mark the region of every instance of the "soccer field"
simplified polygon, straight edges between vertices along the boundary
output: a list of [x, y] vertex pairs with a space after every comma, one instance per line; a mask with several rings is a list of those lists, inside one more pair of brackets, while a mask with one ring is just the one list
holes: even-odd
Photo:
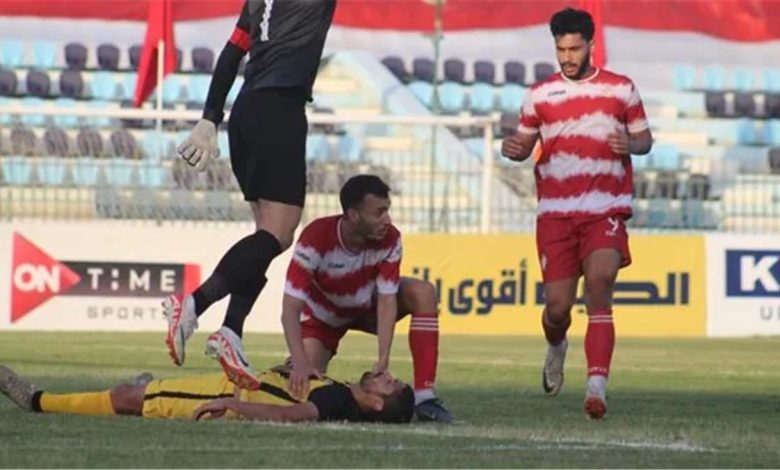
[[[656, 340], [618, 339], [608, 397], [609, 412], [603, 422], [588, 421], [583, 415], [584, 359], [581, 340], [573, 340], [566, 371], [567, 381], [560, 396], [548, 399], [541, 393], [540, 372], [545, 342], [542, 337], [482, 337], [448, 336], [442, 338], [439, 374], [439, 393], [456, 418], [455, 425], [274, 425], [244, 422], [177, 422], [124, 417], [94, 418], [23, 413], [7, 400], [0, 401], [0, 467], [15, 467], [543, 467], [778, 467], [780, 463], [780, 352], [777, 339], [725, 340]], [[170, 365], [161, 334], [79, 333], [0, 333], [0, 360], [47, 390], [66, 391], [101, 389], [146, 370], [160, 377], [216, 371], [216, 364], [199, 354], [206, 337], [200, 334], [192, 340], [186, 368], [178, 369]], [[357, 335], [346, 340], [329, 373], [336, 378], [354, 378], [373, 363], [376, 345], [372, 337]], [[248, 335], [245, 344], [257, 369], [280, 363], [287, 354], [281, 335]], [[400, 378], [411, 379], [411, 364], [404, 336], [397, 336], [391, 368]]]

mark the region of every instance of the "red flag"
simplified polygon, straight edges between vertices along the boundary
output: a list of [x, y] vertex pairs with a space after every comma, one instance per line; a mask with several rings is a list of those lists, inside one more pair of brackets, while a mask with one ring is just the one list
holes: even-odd
[[594, 33], [595, 49], [592, 56], [592, 62], [593, 66], [600, 68], [604, 67], [606, 63], [606, 47], [604, 33], [603, 8], [603, 0], [580, 0], [580, 7], [590, 13], [593, 18], [595, 29]]
[[174, 72], [176, 64], [176, 51], [173, 30], [173, 0], [149, 0], [149, 7], [146, 34], [138, 69], [134, 101], [136, 107], [140, 106], [152, 92], [157, 85], [158, 44], [161, 40], [165, 45], [165, 50], [163, 76]]

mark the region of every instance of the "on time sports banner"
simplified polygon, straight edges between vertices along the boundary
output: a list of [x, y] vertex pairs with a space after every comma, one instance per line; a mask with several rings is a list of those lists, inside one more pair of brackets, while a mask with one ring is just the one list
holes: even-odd
[[[541, 277], [534, 237], [530, 235], [507, 236], [451, 235], [417, 235], [404, 237], [403, 275], [428, 279], [436, 285], [439, 294], [440, 328], [443, 333], [482, 334], [541, 334], [541, 313], [544, 304]], [[622, 336], [704, 336], [706, 323], [704, 253], [704, 238], [699, 236], [632, 235], [630, 239], [633, 264], [620, 272], [616, 288], [614, 311], [616, 327]], [[584, 335], [587, 321], [580, 288], [571, 334]]]

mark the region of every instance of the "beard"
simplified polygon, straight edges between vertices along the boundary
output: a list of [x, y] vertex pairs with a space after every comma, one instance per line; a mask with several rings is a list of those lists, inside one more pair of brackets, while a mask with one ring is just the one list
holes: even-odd
[[582, 62], [577, 69], [574, 75], [568, 75], [564, 74], [567, 78], [571, 79], [576, 80], [583, 78], [588, 69], [590, 65], [590, 54], [587, 54], [584, 58]]

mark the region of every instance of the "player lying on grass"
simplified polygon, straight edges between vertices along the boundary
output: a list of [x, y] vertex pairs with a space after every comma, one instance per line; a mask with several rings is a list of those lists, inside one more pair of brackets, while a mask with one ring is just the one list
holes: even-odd
[[358, 383], [343, 383], [327, 379], [311, 379], [308, 393], [300, 400], [292, 397], [287, 388], [289, 371], [283, 367], [271, 369], [260, 375], [261, 385], [259, 389], [250, 391], [239, 389], [222, 374], [199, 375], [172, 379], [153, 379], [149, 373], [140, 374], [132, 383], [120, 384], [108, 390], [96, 392], [57, 394], [40, 390], [5, 366], [0, 366], [0, 391], [25, 411], [99, 416], [130, 415], [148, 418], [188, 419], [217, 418], [288, 422], [311, 421], [336, 421], [406, 423], [411, 420], [414, 408], [414, 394], [411, 387], [385, 372], [377, 374], [365, 372]]

